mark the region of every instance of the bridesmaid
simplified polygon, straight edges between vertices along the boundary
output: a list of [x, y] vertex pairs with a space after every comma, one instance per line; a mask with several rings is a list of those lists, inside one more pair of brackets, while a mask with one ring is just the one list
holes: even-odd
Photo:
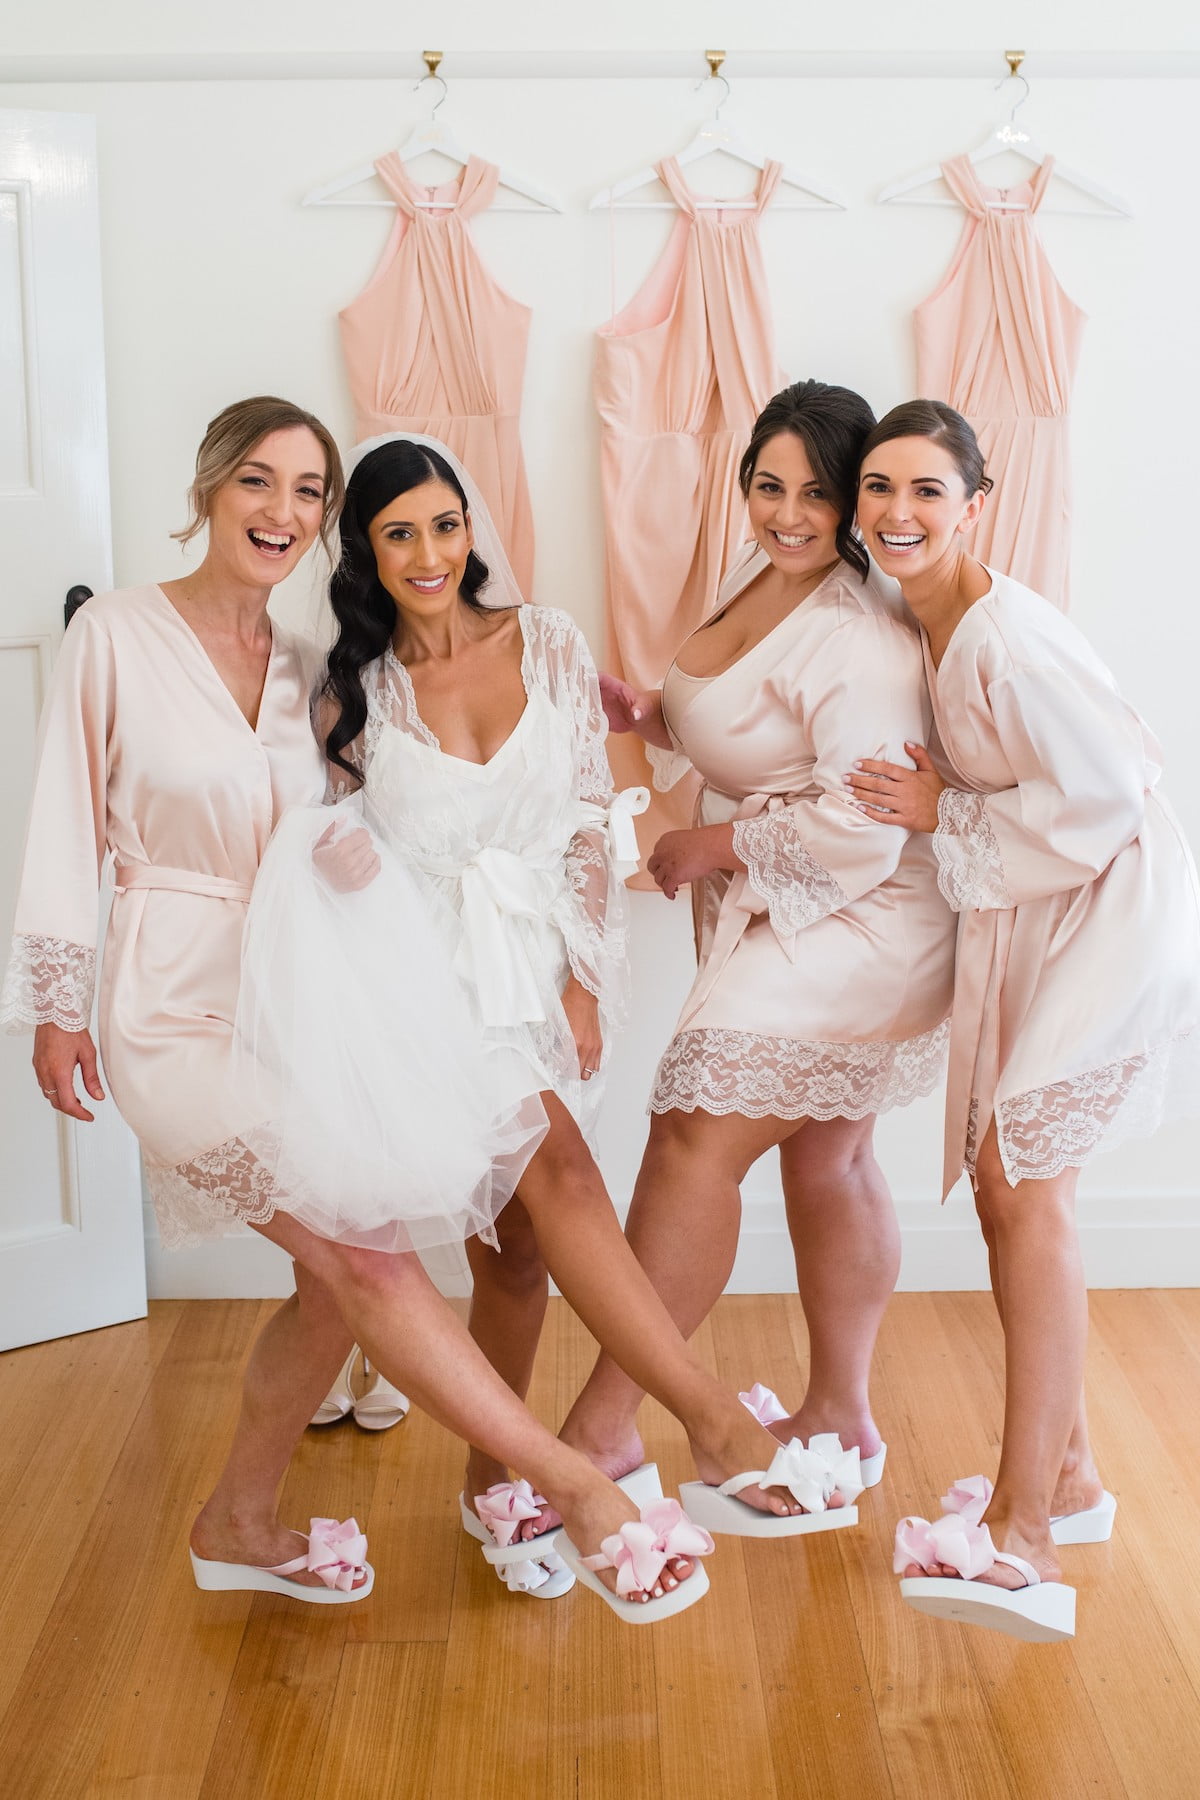
[[960, 916], [946, 1123], [945, 1190], [967, 1169], [989, 1253], [992, 1285], [1005, 1333], [1006, 1402], [996, 1488], [979, 1476], [953, 1486], [935, 1525], [908, 1518], [898, 1527], [896, 1562], [905, 1598], [923, 1610], [1035, 1639], [1073, 1635], [1075, 1591], [1061, 1584], [1057, 1546], [1108, 1538], [1116, 1505], [1097, 1477], [1081, 1400], [1088, 1310], [1073, 1207], [1079, 1170], [1096, 1154], [1200, 1107], [1200, 916], [1195, 869], [1174, 815], [1159, 793], [1161, 749], [1083, 637], [1048, 601], [971, 557], [965, 546], [991, 488], [971, 426], [947, 405], [921, 399], [892, 410], [873, 431], [864, 450], [857, 515], [867, 544], [919, 620], [936, 727], [931, 752], [915, 739], [904, 747], [917, 768], [876, 756], [855, 763], [846, 780], [868, 819], [930, 838], [945, 898]]
[[[354, 1602], [369, 1594], [374, 1577], [355, 1521], [314, 1520], [310, 1535], [289, 1530], [277, 1517], [277, 1491], [306, 1423], [356, 1335], [369, 1358], [443, 1425], [539, 1482], [588, 1556], [585, 1576], [624, 1617], [656, 1619], [700, 1597], [708, 1582], [686, 1563], [667, 1573], [679, 1508], [627, 1538], [637, 1508], [589, 1462], [539, 1425], [480, 1352], [411, 1252], [365, 1249], [355, 1229], [325, 1235], [302, 1221], [296, 1199], [251, 1146], [261, 1140], [241, 1084], [231, 1078], [241, 950], [250, 893], [276, 823], [321, 801], [326, 775], [309, 720], [309, 678], [297, 648], [268, 618], [270, 592], [333, 527], [343, 494], [339, 455], [316, 418], [283, 401], [265, 396], [231, 405], [211, 423], [198, 453], [189, 536], [206, 526], [208, 549], [197, 570], [173, 582], [124, 590], [91, 600], [68, 629], [46, 705], [11, 959], [0, 1012], [9, 1028], [34, 1027], [34, 1068], [45, 1099], [66, 1118], [92, 1120], [75, 1087], [77, 1069], [92, 1101], [104, 1100], [90, 1028], [95, 970], [99, 867], [111, 850], [116, 878], [99, 1012], [106, 1075], [121, 1111], [139, 1135], [164, 1242], [178, 1242], [246, 1223], [295, 1259], [297, 1292], [271, 1318], [252, 1351], [231, 1455], [191, 1531], [192, 1569], [201, 1588], [265, 1590], [320, 1603]], [[432, 1156], [450, 1168], [476, 1122], [455, 1095], [444, 1035], [419, 1042], [400, 1011], [415, 1086], [404, 1091]], [[382, 864], [362, 828], [315, 849], [324, 882], [366, 901]], [[411, 911], [392, 924], [419, 974], [428, 952]], [[326, 1213], [345, 1214], [346, 1194], [325, 1195]], [[437, 1104], [432, 1138], [418, 1109]], [[695, 1556], [706, 1539], [692, 1531], [685, 1547]]]
[[[330, 657], [322, 714], [329, 760], [355, 788], [379, 837], [414, 861], [456, 922], [455, 965], [462, 974], [481, 1040], [528, 1070], [551, 1125], [521, 1179], [518, 1199], [498, 1221], [501, 1254], [475, 1244], [472, 1332], [502, 1375], [522, 1395], [529, 1379], [544, 1307], [544, 1288], [520, 1276], [545, 1265], [592, 1334], [685, 1424], [701, 1481], [688, 1485], [699, 1504], [729, 1482], [744, 1496], [738, 1508], [754, 1531], [800, 1518], [808, 1483], [784, 1451], [702, 1367], [629, 1250], [584, 1134], [623, 970], [624, 936], [607, 826], [614, 805], [598, 684], [586, 643], [567, 613], [523, 603], [494, 525], [468, 471], [437, 441], [398, 435], [360, 445], [342, 516], [343, 559], [330, 590], [339, 629]], [[555, 1552], [551, 1516], [508, 1471], [529, 1469], [474, 1438], [463, 1499], [463, 1528], [479, 1538], [502, 1506], [528, 1508], [501, 1567], [520, 1556], [533, 1566]], [[546, 1587], [532, 1567], [518, 1578], [532, 1592]], [[381, 964], [394, 951], [395, 931], [377, 947]], [[519, 1278], [505, 1288], [510, 1258]]]
[[[864, 716], [893, 756], [929, 721], [917, 634], [875, 575], [852, 528], [859, 454], [875, 419], [863, 399], [846, 389], [808, 380], [778, 393], [757, 420], [739, 472], [753, 538], [725, 576], [712, 617], [683, 644], [659, 694], [608, 684], [610, 719], [656, 746], [666, 780], [692, 764], [705, 779], [698, 826], [661, 837], [648, 866], [669, 899], [691, 882], [701, 969], [655, 1079], [650, 1133], [628, 1220], [628, 1239], [686, 1336], [698, 1328], [725, 1287], [734, 1263], [740, 1223], [740, 1183], [755, 1160], [777, 1147], [811, 1354], [808, 1393], [792, 1415], [762, 1388], [749, 1397], [780, 1436], [808, 1439], [813, 1454], [833, 1453], [833, 1434], [861, 1460], [863, 1484], [879, 1481], [885, 1453], [867, 1393], [874, 1341], [899, 1268], [899, 1237], [890, 1196], [871, 1149], [875, 1114], [930, 1091], [941, 1072], [952, 979], [953, 931], [927, 843], [866, 820], [846, 796], [841, 775]], [[641, 1391], [602, 1356], [564, 1430], [604, 1467], [618, 1470], [641, 1454], [634, 1422]]]

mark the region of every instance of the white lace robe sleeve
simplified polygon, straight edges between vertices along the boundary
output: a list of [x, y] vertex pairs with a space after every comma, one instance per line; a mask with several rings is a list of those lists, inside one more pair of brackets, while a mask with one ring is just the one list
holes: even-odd
[[626, 910], [623, 885], [614, 864], [608, 819], [615, 793], [605, 744], [607, 728], [596, 669], [585, 639], [568, 615], [547, 609], [542, 612], [544, 649], [551, 692], [557, 706], [573, 720], [575, 739], [575, 780], [581, 823], [566, 853], [567, 888], [554, 918], [564, 938], [573, 975], [588, 990], [599, 998], [605, 1036], [624, 1019], [628, 998]]
[[108, 760], [113, 721], [114, 683], [112, 648], [107, 631], [84, 608], [72, 620], [58, 658], [42, 716], [30, 817], [17, 900], [12, 951], [0, 999], [0, 1025], [14, 1033], [49, 1022], [71, 1031], [87, 1030], [91, 1020], [97, 948], [99, 875], [106, 849]]
[[774, 677], [815, 754], [812, 781], [820, 793], [733, 824], [734, 849], [748, 870], [749, 885], [766, 906], [775, 931], [783, 940], [863, 896], [895, 873], [908, 834], [892, 825], [873, 822], [854, 805], [843, 778], [857, 760], [870, 756], [911, 765], [904, 742], [925, 742], [929, 718], [919, 646], [914, 636], [890, 619], [865, 614], [844, 622], [800, 668], [777, 670]]
[[1014, 777], [1014, 786], [987, 795], [946, 789], [939, 800], [939, 822], [933, 841], [942, 892], [955, 911], [1005, 909], [1055, 893], [1073, 890], [1096, 878], [1138, 835], [1144, 821], [1146, 792], [1157, 778], [1157, 766], [1149, 764], [1142, 722], [1101, 675], [1079, 667], [1012, 668], [965, 703], [988, 714], [974, 722], [977, 733], [997, 741]]

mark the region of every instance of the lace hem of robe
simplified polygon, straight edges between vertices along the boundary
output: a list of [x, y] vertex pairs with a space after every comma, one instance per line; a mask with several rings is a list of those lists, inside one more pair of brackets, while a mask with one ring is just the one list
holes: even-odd
[[998, 842], [986, 809], [986, 796], [948, 787], [943, 790], [938, 800], [938, 825], [931, 838], [938, 869], [938, 885], [949, 906], [955, 911], [1008, 909], [1014, 905], [1007, 886]]
[[[1179, 1036], [1143, 1054], [1114, 1061], [1071, 1078], [1001, 1100], [996, 1109], [1000, 1156], [1010, 1184], [1026, 1179], [1052, 1179], [1130, 1141], [1147, 1137], [1172, 1120], [1200, 1116], [1200, 1029]], [[977, 1151], [979, 1104], [971, 1100], [964, 1163], [973, 1175]]]
[[805, 1041], [716, 1028], [680, 1032], [672, 1041], [659, 1066], [648, 1110], [657, 1113], [701, 1110], [719, 1116], [737, 1114], [743, 1117], [828, 1120], [839, 1117], [856, 1119], [909, 1104], [934, 1089], [944, 1069], [950, 1022], [944, 1021], [929, 1032], [902, 1041], [836, 1042]]
[[13, 1034], [32, 1029], [43, 1023], [51, 1023], [74, 1033], [90, 1028], [96, 969], [96, 949], [64, 939], [34, 934], [15, 937], [0, 997], [0, 1030]]
[[771, 926], [782, 936], [789, 936], [846, 906], [849, 897], [834, 877], [805, 847], [790, 811], [782, 810], [747, 820], [734, 821], [732, 847], [746, 865], [750, 885], [767, 904]]
[[182, 1248], [228, 1233], [235, 1225], [266, 1224], [281, 1204], [282, 1194], [268, 1168], [241, 1138], [233, 1138], [183, 1163], [168, 1165], [146, 1160], [147, 1181], [158, 1224], [161, 1243], [167, 1249]]

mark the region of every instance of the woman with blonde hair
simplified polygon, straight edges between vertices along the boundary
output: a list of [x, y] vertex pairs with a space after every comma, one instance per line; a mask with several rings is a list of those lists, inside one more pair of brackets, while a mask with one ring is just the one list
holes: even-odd
[[[91, 1032], [100, 865], [111, 851], [116, 879], [98, 1014], [105, 1075], [121, 1111], [140, 1138], [164, 1243], [182, 1242], [246, 1224], [293, 1256], [297, 1288], [260, 1333], [246, 1370], [241, 1415], [228, 1460], [191, 1531], [192, 1566], [200, 1588], [263, 1590], [326, 1604], [364, 1599], [374, 1579], [356, 1521], [314, 1520], [309, 1534], [291, 1531], [277, 1518], [277, 1492], [298, 1439], [356, 1335], [372, 1362], [447, 1427], [536, 1482], [563, 1517], [584, 1576], [624, 1618], [658, 1619], [701, 1597], [708, 1583], [692, 1559], [712, 1546], [664, 1500], [639, 1520], [628, 1496], [536, 1422], [475, 1346], [409, 1246], [459, 1238], [490, 1223], [547, 1124], [528, 1082], [488, 1072], [458, 1009], [455, 981], [406, 871], [339, 815], [315, 839], [305, 881], [388, 913], [401, 965], [370, 972], [396, 982], [387, 1047], [404, 1074], [387, 1146], [410, 1173], [381, 1211], [379, 1190], [356, 1189], [361, 1153], [331, 1094], [324, 1101], [328, 1130], [313, 1133], [328, 1191], [280, 1153], [296, 1117], [279, 1064], [248, 1084], [236, 1077], [234, 1029], [248, 905], [269, 841], [324, 800], [326, 771], [310, 727], [308, 672], [298, 647], [267, 616], [270, 592], [332, 526], [342, 501], [341, 463], [327, 431], [311, 414], [271, 396], [235, 403], [212, 422], [199, 451], [190, 531], [207, 528], [207, 552], [195, 571], [175, 581], [122, 590], [91, 600], [70, 626], [47, 699], [2, 1017], [10, 1028], [34, 1027], [34, 1066], [43, 1095], [65, 1118], [92, 1120], [75, 1087], [77, 1069], [92, 1101], [104, 1099]], [[263, 1095], [279, 1103], [279, 1118], [261, 1112]]]

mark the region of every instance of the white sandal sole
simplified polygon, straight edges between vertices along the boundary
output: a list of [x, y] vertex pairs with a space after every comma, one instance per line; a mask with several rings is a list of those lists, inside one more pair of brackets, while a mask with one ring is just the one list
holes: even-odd
[[1115, 1497], [1105, 1490], [1100, 1502], [1092, 1508], [1051, 1519], [1051, 1539], [1057, 1545], [1079, 1545], [1094, 1544], [1108, 1541], [1112, 1536], [1117, 1505]]
[[306, 1604], [327, 1605], [349, 1604], [365, 1599], [373, 1589], [375, 1574], [372, 1565], [366, 1564], [366, 1579], [361, 1585], [348, 1591], [306, 1585], [257, 1567], [198, 1558], [194, 1551], [188, 1550], [197, 1588], [207, 1592], [226, 1592], [245, 1591], [277, 1594]]
[[699, 1562], [694, 1563], [693, 1573], [671, 1590], [665, 1590], [660, 1597], [638, 1601], [621, 1598], [604, 1584], [596, 1573], [586, 1567], [579, 1552], [561, 1528], [556, 1535], [555, 1550], [580, 1583], [599, 1596], [620, 1619], [631, 1624], [652, 1624], [678, 1614], [698, 1602], [709, 1590], [708, 1574]]
[[698, 1481], [683, 1483], [679, 1491], [680, 1502], [692, 1523], [710, 1533], [749, 1537], [778, 1538], [805, 1535], [852, 1527], [858, 1523], [858, 1511], [855, 1505], [827, 1509], [823, 1512], [779, 1516], [759, 1510], [731, 1495], [722, 1494], [717, 1487]]
[[1061, 1583], [1046, 1582], [1013, 1591], [974, 1581], [936, 1577], [907, 1577], [900, 1581], [900, 1594], [912, 1608], [940, 1619], [981, 1626], [1027, 1642], [1055, 1642], [1075, 1637], [1075, 1590]]

